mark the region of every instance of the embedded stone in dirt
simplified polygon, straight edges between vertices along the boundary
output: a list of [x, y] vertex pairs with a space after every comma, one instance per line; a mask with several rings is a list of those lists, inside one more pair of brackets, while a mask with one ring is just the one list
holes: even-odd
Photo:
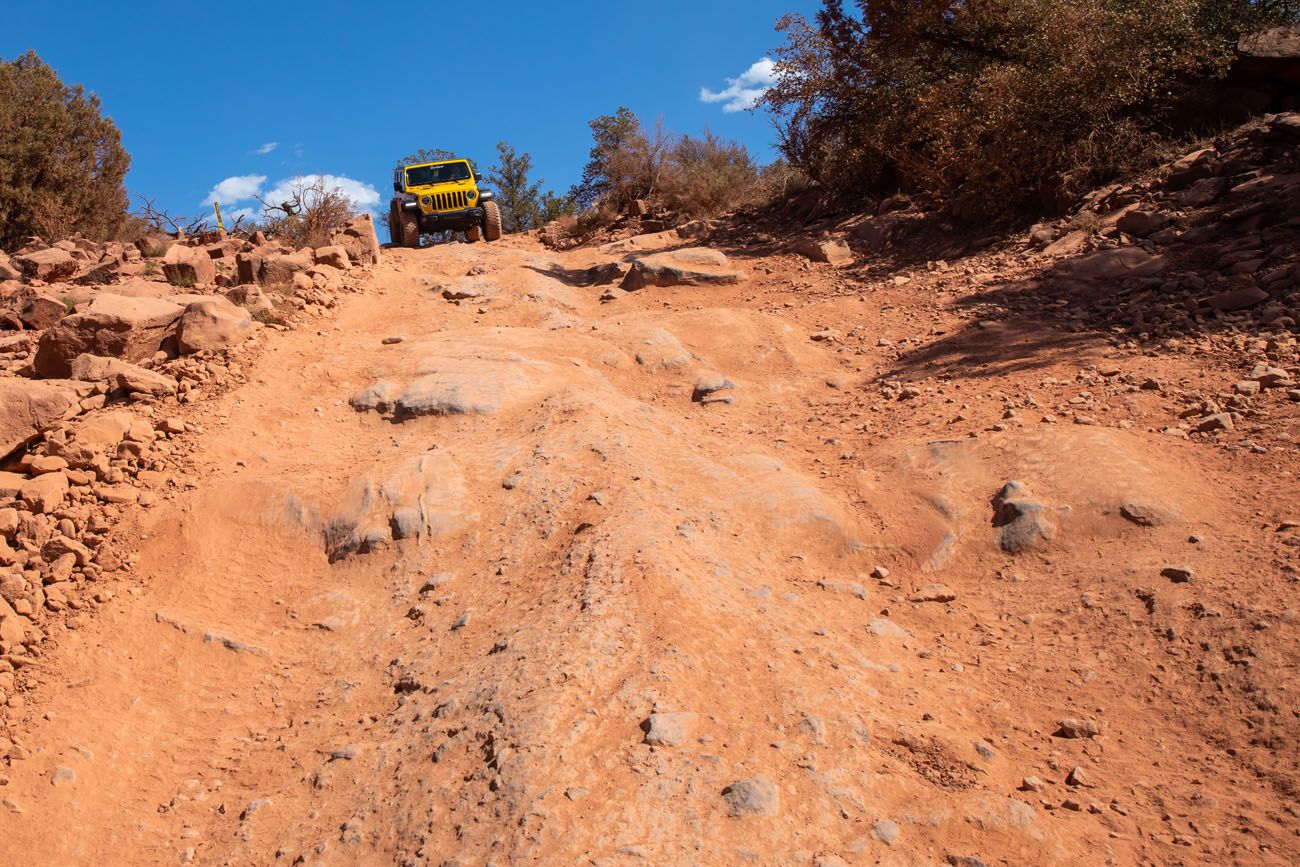
[[404, 385], [389, 381], [381, 382], [352, 397], [349, 402], [357, 411], [375, 411], [398, 420], [427, 415], [487, 414], [497, 412], [506, 398], [532, 391], [537, 385], [515, 364], [478, 362], [476, 371], [451, 369], [421, 376]]
[[728, 805], [730, 816], [737, 817], [748, 815], [775, 816], [780, 812], [780, 802], [779, 791], [770, 777], [763, 773], [752, 778], [736, 781], [723, 789], [722, 794]]
[[621, 283], [621, 289], [635, 290], [650, 286], [701, 286], [724, 285], [739, 283], [745, 277], [742, 273], [730, 269], [727, 257], [719, 251], [708, 248], [688, 248], [669, 252], [638, 256], [632, 259], [630, 270]]
[[957, 598], [957, 594], [942, 584], [928, 584], [908, 596], [908, 601], [915, 603], [925, 603], [934, 602], [945, 603], [953, 601]]
[[[736, 385], [730, 380], [720, 374], [705, 374], [698, 378], [692, 391], [692, 402], [708, 402], [717, 392], [734, 389]], [[730, 403], [730, 398], [725, 399]]]
[[377, 478], [366, 478], [358, 482], [342, 507], [320, 527], [326, 551], [332, 562], [354, 553], [367, 553], [391, 541], [440, 536], [462, 525], [466, 519], [463, 500], [464, 490], [459, 470], [448, 454], [440, 450], [433, 450], [401, 462]]
[[1054, 539], [1057, 531], [1055, 524], [1050, 520], [1048, 507], [1028, 498], [1024, 485], [1016, 481], [1008, 481], [993, 499], [994, 511], [993, 526], [998, 528], [998, 538], [1000, 546], [1009, 553], [1018, 553], [1038, 547]]
[[810, 238], [804, 238], [796, 241], [793, 250], [799, 254], [813, 261], [830, 264], [837, 267], [850, 264], [855, 260], [852, 251], [843, 240], [821, 240]]
[[1094, 720], [1068, 718], [1059, 721], [1055, 736], [1068, 739], [1080, 739], [1096, 737], [1100, 732], [1100, 728]]
[[1123, 517], [1133, 523], [1145, 527], [1153, 527], [1161, 525], [1166, 519], [1164, 512], [1156, 507], [1136, 502], [1126, 502], [1120, 506], [1120, 512]]
[[692, 712], [657, 712], [651, 714], [640, 726], [645, 733], [643, 743], [653, 746], [679, 746], [688, 739], [699, 715]]

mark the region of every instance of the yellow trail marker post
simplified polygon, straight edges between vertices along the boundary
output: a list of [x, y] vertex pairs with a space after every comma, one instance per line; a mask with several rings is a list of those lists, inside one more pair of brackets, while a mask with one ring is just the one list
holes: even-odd
[[224, 225], [223, 223], [222, 214], [219, 203], [214, 201], [213, 205], [218, 227], [222, 231], [224, 231]]

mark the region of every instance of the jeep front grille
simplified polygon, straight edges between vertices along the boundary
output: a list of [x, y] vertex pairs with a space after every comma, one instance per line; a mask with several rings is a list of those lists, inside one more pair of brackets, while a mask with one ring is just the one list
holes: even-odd
[[444, 211], [461, 210], [468, 207], [467, 194], [463, 191], [453, 191], [445, 193], [436, 193], [432, 195], [433, 203], [433, 210], [441, 212]]

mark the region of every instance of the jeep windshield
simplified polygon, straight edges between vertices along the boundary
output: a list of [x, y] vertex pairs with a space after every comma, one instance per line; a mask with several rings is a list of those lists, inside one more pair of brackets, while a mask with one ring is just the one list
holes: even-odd
[[434, 165], [420, 166], [407, 169], [407, 186], [416, 186], [435, 185], [450, 182], [467, 180], [471, 177], [468, 165], [465, 161]]

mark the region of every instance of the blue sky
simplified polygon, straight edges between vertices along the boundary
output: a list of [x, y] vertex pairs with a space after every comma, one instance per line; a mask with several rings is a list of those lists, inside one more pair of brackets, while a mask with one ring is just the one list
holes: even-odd
[[763, 81], [761, 61], [780, 41], [773, 25], [784, 12], [814, 13], [819, 0], [699, 0], [530, 2], [501, 0], [495, 3], [407, 2], [397, 4], [342, 2], [236, 4], [27, 0], [11, 4], [0, 32], [0, 56], [8, 60], [32, 47], [70, 83], [80, 83], [99, 95], [134, 159], [127, 187], [178, 213], [198, 213], [218, 186], [227, 211], [246, 205], [250, 188], [266, 191], [297, 175], [330, 174], [359, 198], [374, 196], [386, 205], [394, 161], [418, 147], [445, 147], [476, 160], [483, 169], [494, 162], [496, 141], [504, 139], [534, 155], [535, 173], [554, 189], [565, 189], [578, 178], [590, 144], [587, 120], [625, 104], [649, 123], [660, 114], [673, 131], [696, 133], [704, 127], [745, 143], [762, 162], [772, 158], [770, 120], [762, 113], [735, 111], [737, 99], [702, 100], [701, 88], [724, 93], [736, 78], [740, 102]]

